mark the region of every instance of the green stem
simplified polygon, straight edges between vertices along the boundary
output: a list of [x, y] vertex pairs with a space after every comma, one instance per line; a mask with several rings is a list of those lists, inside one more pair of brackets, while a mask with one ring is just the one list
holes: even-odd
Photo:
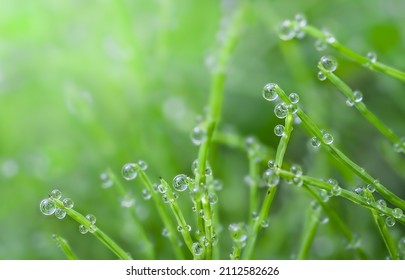
[[[250, 228], [249, 235], [246, 247], [242, 255], [243, 259], [252, 259], [253, 251], [262, 222], [267, 218], [271, 206], [277, 189], [278, 181], [276, 185], [270, 185], [265, 197], [258, 217], [255, 221], [252, 228]], [[288, 111], [285, 121], [285, 126], [283, 135], [281, 137], [276, 153], [274, 172], [275, 172], [278, 177], [278, 173], [282, 165], [285, 153], [289, 140], [291, 136], [293, 121], [293, 115]]]
[[[397, 247], [394, 240], [388, 230], [386, 226], [386, 224], [384, 218], [380, 216], [378, 212], [373, 209], [370, 209], [381, 236], [384, 242], [391, 257], [391, 259], [396, 260], [394, 259], [399, 260], [400, 258], [399, 251], [398, 253]], [[366, 197], [372, 201], [375, 202], [374, 198], [372, 194], [369, 190], [366, 189], [365, 192]]]
[[71, 248], [68, 242], [63, 238], [59, 235], [55, 234], [53, 236], [59, 246], [62, 250], [66, 257], [70, 260], [76, 260], [78, 259], [76, 255]]
[[177, 232], [174, 225], [172, 221], [168, 215], [163, 201], [161, 197], [158, 193], [154, 191], [153, 185], [149, 178], [144, 171], [140, 170], [138, 175], [140, 179], [152, 196], [153, 201], [154, 200], [158, 213], [162, 220], [165, 226], [168, 230], [170, 234], [169, 239], [175, 252], [178, 259], [185, 259], [183, 252], [179, 246], [177, 236]]
[[327, 39], [327, 35], [318, 29], [312, 26], [308, 25], [301, 28], [306, 32], [306, 33], [328, 44], [334, 48], [342, 54], [350, 58], [359, 64], [372, 70], [378, 72], [382, 73], [397, 79], [405, 83], [405, 73], [401, 71], [386, 65], [377, 61], [375, 62], [371, 62], [370, 59], [357, 53], [341, 44], [336, 40], [333, 42], [329, 43]]
[[255, 161], [256, 157], [249, 154], [249, 225], [252, 226], [254, 222], [254, 218], [253, 214], [258, 208], [258, 195], [259, 175], [259, 162]]
[[[148, 239], [147, 235], [143, 226], [136, 213], [136, 211], [134, 207], [130, 207], [130, 214], [134, 223], [138, 230], [137, 235], [137, 240], [140, 240], [143, 247], [145, 251], [145, 254], [148, 259], [155, 259], [155, 255], [153, 243]], [[109, 177], [113, 182], [113, 184], [118, 193], [119, 196], [124, 197], [128, 194], [126, 190], [118, 179], [114, 172], [113, 173], [111, 169], [107, 169], [107, 173]]]
[[321, 208], [315, 209], [317, 210], [312, 210], [312, 209], [311, 205], [308, 210], [307, 219], [307, 224], [305, 228], [304, 228], [302, 241], [301, 245], [300, 250], [297, 257], [298, 260], [302, 260], [307, 259], [309, 250], [310, 250], [312, 243], [314, 239], [317, 228], [319, 224], [319, 218], [321, 214]]
[[80, 213], [74, 210], [75, 209], [70, 209], [66, 208], [60, 200], [52, 198], [50, 198], [57, 206], [62, 209], [72, 218], [80, 224], [86, 227], [95, 236], [108, 248], [122, 260], [128, 260], [132, 259], [127, 253], [106, 234], [96, 226], [91, 223], [87, 218]]
[[[302, 120], [302, 124], [308, 132], [320, 139], [323, 144], [323, 146], [337, 161], [341, 163], [348, 168], [357, 175], [365, 182], [374, 186], [379, 193], [387, 200], [393, 204], [403, 209], [405, 208], [405, 201], [397, 196], [389, 190], [376, 179], [369, 174], [361, 167], [355, 163], [335, 146], [333, 143], [327, 144], [322, 141], [323, 137], [323, 133], [316, 125], [302, 110], [298, 105], [297, 116]], [[288, 97], [285, 93], [280, 87], [276, 87], [279, 97], [287, 104], [291, 104], [291, 103]]]
[[354, 93], [348, 85], [341, 80], [341, 79], [331, 72], [326, 71], [322, 66], [323, 65], [318, 64], [318, 67], [331, 82], [350, 100], [354, 103], [354, 105], [359, 112], [386, 137], [394, 144], [400, 146], [405, 152], [405, 143], [390, 129], [377, 117], [369, 110], [363, 102], [355, 102]]

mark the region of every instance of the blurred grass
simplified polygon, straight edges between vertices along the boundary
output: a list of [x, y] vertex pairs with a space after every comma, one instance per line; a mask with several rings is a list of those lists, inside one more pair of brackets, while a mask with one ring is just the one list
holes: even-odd
[[[56, 186], [75, 201], [76, 209], [97, 215], [97, 224], [132, 253], [134, 258], [141, 258], [136, 241], [136, 228], [131, 225], [129, 214], [121, 210], [112, 190], [100, 188], [99, 174], [110, 166], [117, 174], [124, 163], [143, 159], [149, 163], [148, 173], [156, 182], [161, 175], [169, 181], [178, 173], [191, 174], [190, 165], [198, 154], [188, 137], [197, 115], [203, 113], [209, 88], [209, 69], [205, 64], [216, 50], [221, 18], [228, 15], [234, 1], [193, 1], [179, 0], [129, 1], [121, 0], [57, 1], [51, 0], [25, 1], [0, 0], [0, 259], [57, 259], [64, 258], [51, 236], [56, 233], [67, 239], [80, 258], [89, 259], [115, 258], [94, 237], [81, 235], [75, 222], [68, 219], [62, 221], [41, 215], [38, 208], [40, 201]], [[360, 53], [375, 50], [380, 60], [404, 71], [405, 28], [402, 12], [405, 8], [405, 2], [400, 0], [346, 1], [269, 1], [251, 1], [248, 20], [228, 70], [222, 128], [236, 131], [241, 135], [255, 135], [263, 142], [274, 147], [278, 140], [272, 132], [277, 121], [272, 112], [273, 108], [261, 98], [260, 90], [266, 82], [276, 82], [287, 91], [300, 93], [302, 105], [319, 124], [332, 131], [339, 146], [401, 197], [405, 196], [403, 181], [389, 162], [405, 161], [401, 155], [380, 152], [385, 140], [353, 109], [346, 107], [343, 97], [328, 83], [320, 83], [316, 78], [316, 64], [321, 54], [313, 48], [314, 39], [305, 37], [302, 41], [280, 42], [274, 31], [280, 20], [300, 12], [306, 15], [310, 23], [320, 27], [327, 27], [343, 43]], [[339, 58], [337, 74], [353, 87], [362, 90], [366, 105], [400, 135], [405, 135], [403, 120], [405, 106], [403, 94], [405, 85], [390, 78], [370, 72], [329, 50], [325, 50]], [[310, 200], [305, 193], [286, 187], [281, 187], [271, 212], [269, 228], [259, 236], [255, 258], [289, 258], [298, 252], [296, 237], [303, 227], [302, 210]], [[226, 225], [248, 219], [247, 189], [242, 180], [248, 169], [243, 153], [219, 145], [212, 153], [214, 175], [224, 181], [224, 190], [219, 194], [220, 216], [223, 225], [221, 258], [228, 258], [231, 246]], [[296, 126], [285, 159], [301, 164], [306, 172], [322, 177], [335, 176], [346, 181], [343, 187], [353, 187], [361, 182], [345, 171], [338, 173], [342, 168], [320, 153], [315, 156], [307, 148], [307, 136]], [[371, 258], [385, 258], [386, 253], [369, 212], [340, 200], [335, 202], [344, 219], [359, 234]], [[125, 183], [137, 194], [137, 207], [151, 238], [159, 249], [158, 258], [174, 258], [170, 246], [160, 235], [162, 226], [150, 201], [142, 201], [140, 182]], [[342, 237], [327, 225], [319, 228], [310, 258], [351, 258], [350, 252], [341, 252]], [[392, 230], [395, 236], [404, 235], [404, 227], [399, 225]], [[181, 194], [180, 200], [188, 200], [187, 195]]]

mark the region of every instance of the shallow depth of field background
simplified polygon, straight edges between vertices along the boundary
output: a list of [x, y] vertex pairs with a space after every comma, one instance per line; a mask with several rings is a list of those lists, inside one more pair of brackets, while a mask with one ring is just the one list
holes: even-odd
[[[68, 240], [81, 259], [115, 259], [114, 255], [90, 234], [83, 235], [78, 232], [78, 224], [68, 217], [63, 220], [41, 215], [38, 204], [55, 187], [74, 200], [76, 209], [84, 214], [91, 213], [98, 218], [97, 224], [137, 259], [141, 258], [136, 230], [128, 213], [119, 206], [119, 200], [113, 189], [102, 189], [99, 175], [109, 167], [118, 174], [123, 164], [141, 159], [149, 163], [148, 173], [155, 182], [161, 176], [170, 182], [177, 173], [191, 174], [190, 165], [197, 156], [197, 147], [191, 143], [189, 133], [197, 115], [202, 114], [207, 103], [210, 83], [210, 66], [218, 48], [221, 35], [221, 18], [228, 18], [236, 1], [220, 1], [156, 0], [151, 1], [105, 0], [40, 0], [36, 1], [0, 0], [0, 259], [65, 259], [52, 237], [55, 232]], [[268, 1], [253, 1], [238, 44], [227, 69], [223, 115], [220, 129], [233, 132], [241, 136], [253, 135], [274, 149], [279, 141], [273, 132], [274, 124], [281, 123], [273, 114], [273, 105], [262, 98], [261, 89], [267, 82], [276, 82], [287, 92], [296, 92], [301, 96], [300, 104], [317, 124], [333, 133], [338, 146], [400, 197], [405, 198], [404, 156], [394, 153], [390, 144], [353, 108], [346, 107], [344, 97], [328, 82], [318, 82], [316, 63], [324, 53], [338, 57], [339, 67], [336, 73], [352, 87], [363, 91], [365, 104], [400, 136], [405, 135], [405, 85], [389, 77], [369, 71], [343, 57], [330, 48], [320, 53], [314, 49], [315, 39], [309, 37], [288, 42], [279, 41], [275, 31], [277, 25], [283, 18], [291, 18], [298, 12], [305, 14], [309, 23], [320, 28], [326, 27], [344, 44], [362, 54], [375, 50], [379, 60], [405, 71], [405, 23], [403, 15], [405, 2], [400, 0]], [[311, 198], [303, 191], [282, 183], [271, 210], [269, 227], [260, 233], [254, 257], [258, 259], [290, 259], [298, 252], [303, 223]], [[227, 259], [232, 246], [227, 228], [229, 223], [246, 221], [248, 216], [247, 187], [243, 179], [248, 169], [245, 153], [217, 144], [211, 152], [211, 163], [215, 177], [223, 181], [224, 189], [219, 193], [221, 258]], [[343, 187], [351, 189], [363, 183], [321, 150], [316, 153], [308, 146], [309, 138], [300, 126], [295, 126], [285, 160], [301, 165], [305, 173], [322, 178], [336, 177]], [[337, 197], [329, 202], [360, 237], [363, 246], [371, 259], [384, 259], [387, 254], [369, 211]], [[135, 193], [138, 212], [162, 259], [174, 258], [169, 242], [161, 236], [162, 224], [151, 201], [142, 200], [140, 181], [122, 182]], [[344, 237], [329, 224], [319, 226], [309, 257], [315, 259], [350, 259], [354, 257], [352, 251], [344, 250]], [[191, 207], [187, 193], [181, 193], [179, 199], [190, 222]], [[404, 226], [398, 224], [390, 230], [397, 239], [405, 234]]]

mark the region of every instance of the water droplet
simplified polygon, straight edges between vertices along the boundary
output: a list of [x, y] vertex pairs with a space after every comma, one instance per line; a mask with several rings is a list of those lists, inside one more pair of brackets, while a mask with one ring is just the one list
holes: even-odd
[[311, 207], [313, 211], [317, 211], [319, 210], [321, 206], [317, 201], [313, 200], [311, 203]]
[[199, 210], [199, 215], [200, 217], [204, 217], [204, 210], [202, 209]]
[[370, 63], [375, 63], [377, 61], [377, 57], [376, 53], [372, 52], [368, 52], [366, 56], [368, 59]]
[[63, 206], [68, 209], [69, 209], [73, 208], [74, 204], [73, 200], [70, 199], [70, 198], [66, 198], [61, 202], [63, 202]]
[[94, 233], [97, 229], [98, 228], [94, 225], [90, 225], [90, 228], [89, 226], [88, 230], [90, 233]]
[[292, 165], [290, 168], [290, 172], [294, 174], [294, 176], [298, 177], [302, 175], [303, 173], [302, 168], [298, 165]]
[[405, 152], [403, 148], [403, 147], [405, 144], [405, 137], [402, 137], [400, 140], [400, 142], [396, 142], [393, 147], [394, 147], [394, 151], [398, 153], [402, 153]]
[[280, 178], [272, 169], [268, 169], [264, 172], [263, 179], [264, 183], [269, 187], [274, 187], [279, 184]]
[[364, 188], [360, 186], [357, 187], [352, 191], [356, 194], [362, 196], [364, 195]]
[[163, 202], [165, 203], [169, 203], [170, 201], [167, 195], [168, 194], [163, 194], [162, 197]]
[[212, 186], [215, 191], [221, 191], [223, 187], [223, 186], [220, 180], [216, 179], [212, 182]]
[[295, 32], [293, 23], [290, 20], [286, 19], [279, 24], [278, 29], [278, 34], [281, 40], [285, 40], [285, 41], [293, 39], [296, 34]]
[[62, 209], [61, 208], [57, 208], [54, 213], [55, 215], [58, 219], [62, 219], [66, 217], [66, 212]]
[[185, 228], [186, 231], [190, 232], [192, 228], [191, 227], [190, 225], [186, 225]]
[[60, 199], [62, 196], [62, 194], [60, 190], [59, 189], [56, 189], [52, 190], [50, 194], [52, 198], [56, 199]]
[[79, 232], [82, 234], [86, 234], [88, 232], [88, 228], [83, 225], [79, 225]]
[[372, 184], [368, 184], [367, 186], [368, 192], [369, 190], [372, 194], [373, 193], [375, 192], [375, 188]]
[[102, 188], [108, 188], [112, 187], [114, 183], [113, 180], [112, 180], [107, 172], [104, 172], [100, 174], [100, 178], [102, 182], [101, 185]]
[[278, 98], [277, 89], [278, 85], [274, 83], [269, 83], [265, 85], [262, 92], [263, 98], [269, 101], [273, 101], [277, 99]]
[[336, 185], [332, 187], [332, 192], [331, 190], [332, 195], [337, 196], [339, 196], [341, 194], [342, 190], [340, 186]]
[[345, 102], [348, 107], [352, 107], [354, 105], [354, 101], [351, 99], [350, 98], [346, 99], [346, 102]]
[[377, 209], [382, 210], [380, 211], [385, 211], [387, 207], [386, 201], [382, 199], [379, 199], [376, 204]]
[[295, 22], [299, 25], [297, 26], [303, 27], [307, 25], [307, 21], [306, 17], [302, 14], [299, 13], [294, 16], [294, 18]]
[[205, 170], [205, 175], [208, 176], [212, 176], [213, 175], [212, 170], [211, 168], [207, 167]]
[[287, 107], [285, 104], [286, 103], [280, 103], [276, 105], [274, 109], [274, 113], [278, 119], [279, 118], [282, 119], [286, 117], [288, 108]]
[[167, 237], [171, 236], [170, 235], [170, 231], [166, 228], [163, 228], [162, 232], [162, 236]]
[[327, 224], [329, 221], [329, 217], [325, 215], [323, 215], [321, 214], [318, 219], [319, 224], [324, 225], [322, 224]]
[[291, 104], [287, 106], [288, 111], [292, 114], [296, 114], [298, 112], [298, 108], [297, 104]]
[[206, 139], [206, 130], [199, 125], [195, 127], [194, 127], [191, 132], [190, 136], [193, 143], [193, 144], [198, 146], [202, 144]]
[[392, 217], [391, 216], [387, 216], [385, 220], [385, 222], [388, 227], [392, 227], [396, 224], [396, 220]]
[[195, 159], [192, 163], [191, 168], [191, 172], [192, 170], [193, 174], [196, 174], [198, 171], [198, 159]]
[[314, 136], [314, 137], [311, 138], [310, 142], [312, 147], [317, 148], [319, 147], [321, 143], [318, 138]]
[[403, 254], [405, 254], [405, 237], [403, 237], [399, 240], [398, 245], [398, 247], [399, 251]]
[[363, 99], [363, 94], [359, 91], [357, 90], [353, 92], [354, 98], [354, 102], [357, 103], [361, 102]]
[[86, 217], [87, 221], [88, 219], [93, 226], [96, 222], [96, 217], [92, 214], [87, 214]]
[[276, 136], [280, 136], [280, 137], [284, 135], [284, 131], [285, 129], [283, 125], [279, 124], [275, 126], [274, 131], [274, 132]]
[[303, 180], [301, 176], [296, 176], [292, 179], [292, 183], [297, 187], [302, 187], [304, 181]]
[[327, 44], [322, 40], [319, 39], [315, 41], [315, 49], [318, 51], [323, 51], [327, 48]]
[[323, 202], [327, 202], [329, 200], [329, 196], [327, 191], [323, 189], [322, 190], [321, 189], [319, 193], [321, 198], [321, 199]]
[[204, 251], [204, 247], [199, 244], [198, 242], [194, 242], [192, 246], [192, 250], [194, 255], [198, 256], [202, 255]]
[[291, 103], [295, 104], [299, 102], [299, 95], [296, 93], [290, 93], [289, 98], [289, 99], [291, 102]]
[[259, 216], [257, 212], [258, 211], [253, 211], [252, 214], [252, 218], [255, 222], [259, 217]]
[[335, 58], [331, 56], [322, 56], [320, 60], [320, 64], [321, 64], [325, 71], [330, 72], [334, 72], [337, 68], [338, 64]]
[[135, 200], [131, 194], [129, 193], [128, 192], [125, 196], [120, 199], [120, 203], [121, 207], [125, 208], [129, 208], [134, 206], [135, 204]]
[[145, 161], [141, 160], [140, 159], [137, 163], [139, 167], [142, 171], [146, 171], [148, 167], [147, 163]]
[[167, 189], [166, 186], [162, 185], [164, 184], [159, 184], [158, 187], [157, 186], [159, 192], [163, 194], [166, 193]]
[[209, 193], [208, 195], [208, 199], [210, 203], [211, 205], [212, 203], [212, 205], [217, 203], [218, 202], [218, 198], [216, 194], [214, 193]]
[[174, 189], [180, 192], [181, 192], [185, 191], [188, 187], [188, 184], [189, 180], [187, 176], [183, 174], [178, 174], [180, 175], [176, 175], [173, 180], [173, 185]]
[[394, 208], [392, 211], [392, 214], [395, 219], [401, 219], [403, 215], [403, 213], [402, 209], [398, 208]]
[[332, 44], [336, 42], [336, 38], [326, 29], [323, 29], [323, 34], [324, 32], [325, 39], [328, 44]]
[[327, 77], [326, 76], [322, 71], [319, 71], [317, 74], [317, 78], [321, 81], [327, 80], [326, 79]]
[[328, 145], [332, 144], [334, 140], [333, 136], [331, 134], [325, 133], [323, 136], [323, 142]]
[[232, 238], [235, 243], [242, 244], [246, 241], [247, 237], [247, 232], [246, 228], [244, 224], [240, 223], [241, 224], [230, 224], [228, 228], [231, 234]]
[[136, 178], [138, 174], [138, 169], [137, 171], [136, 164], [134, 163], [126, 163], [123, 167], [121, 173], [122, 171], [122, 176], [127, 180], [132, 180]]
[[144, 200], [148, 200], [151, 199], [152, 196], [148, 189], [143, 189], [142, 192], [142, 196]]
[[274, 169], [275, 167], [275, 161], [271, 159], [271, 160], [268, 161], [268, 165], [269, 169]]
[[181, 232], [183, 229], [181, 225], [178, 225], [177, 230], [179, 232]]
[[269, 225], [269, 223], [267, 219], [263, 219], [260, 224], [262, 228], [267, 228]]

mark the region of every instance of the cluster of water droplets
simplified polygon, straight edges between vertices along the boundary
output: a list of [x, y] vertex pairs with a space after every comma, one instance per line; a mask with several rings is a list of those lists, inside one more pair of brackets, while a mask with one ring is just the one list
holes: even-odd
[[363, 94], [359, 90], [355, 90], [354, 92], [353, 90], [353, 95], [352, 97], [347, 99], [346, 101], [346, 105], [350, 107], [351, 107], [356, 103], [362, 102], [363, 98]]
[[147, 170], [148, 166], [146, 162], [142, 160], [140, 160], [136, 163], [126, 163], [122, 168], [121, 172], [124, 179], [129, 180], [134, 180], [137, 176], [140, 170], [145, 171]]
[[301, 39], [305, 37], [305, 32], [303, 29], [307, 24], [307, 20], [304, 15], [300, 14], [296, 14], [293, 20], [287, 19], [283, 20], [278, 26], [277, 31], [280, 39], [286, 41], [295, 38]]
[[331, 145], [334, 141], [334, 139], [332, 135], [324, 130], [322, 130], [322, 139], [317, 138], [319, 137], [313, 136], [310, 140], [310, 145], [314, 148], [319, 148], [322, 142], [323, 143], [327, 145]]
[[278, 185], [280, 181], [280, 177], [278, 174], [279, 168], [280, 167], [276, 165], [274, 160], [269, 160], [268, 163], [268, 169], [265, 170], [263, 174], [262, 179], [263, 185], [267, 187], [272, 188]]
[[52, 190], [48, 198], [43, 199], [40, 203], [40, 211], [45, 215], [55, 215], [58, 219], [62, 219], [66, 217], [66, 211], [62, 208], [57, 206], [57, 205], [54, 200], [61, 200], [63, 207], [69, 209], [73, 208], [74, 204], [72, 200], [70, 198], [66, 198], [62, 199], [62, 194], [60, 190], [59, 189], [56, 189]]
[[83, 234], [89, 233], [87, 232], [94, 233], [97, 229], [97, 227], [95, 225], [96, 221], [96, 217], [92, 214], [88, 214], [87, 213], [86, 218], [90, 223], [90, 225], [82, 225], [84, 224], [79, 225], [79, 232]]

